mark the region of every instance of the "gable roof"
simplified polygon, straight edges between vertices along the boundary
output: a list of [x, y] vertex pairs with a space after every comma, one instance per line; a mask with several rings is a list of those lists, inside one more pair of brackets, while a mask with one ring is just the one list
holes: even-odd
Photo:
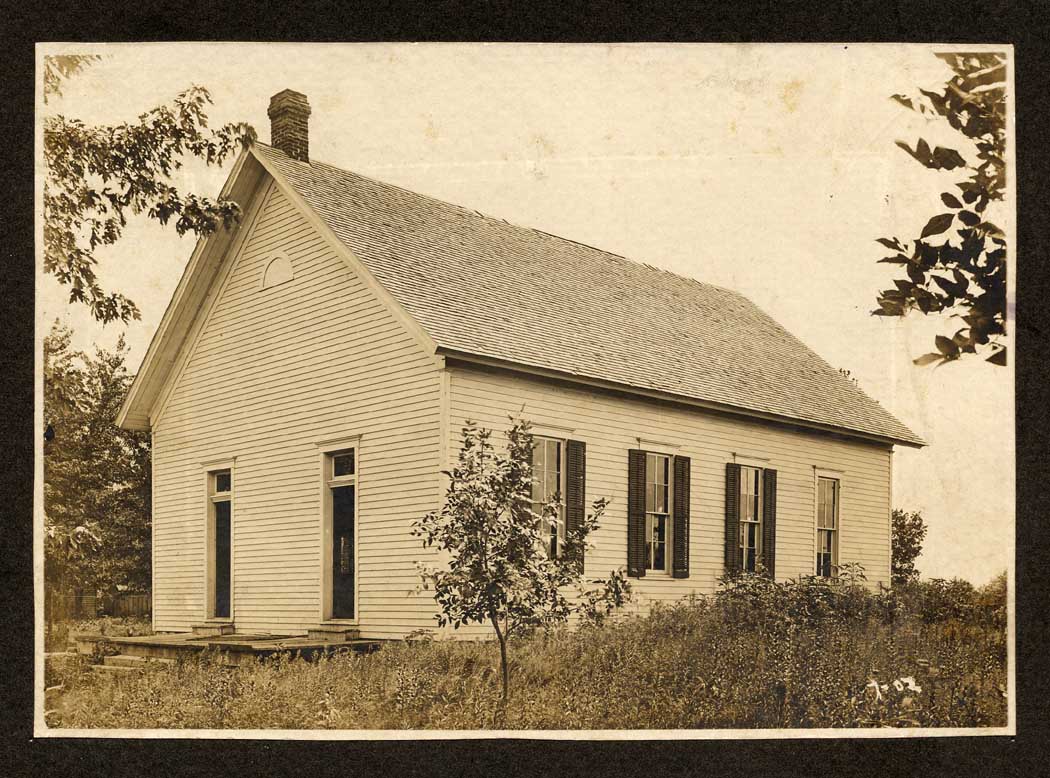
[[[741, 294], [543, 232], [520, 226], [316, 161], [301, 162], [258, 142], [239, 159], [222, 192], [245, 204], [259, 188], [259, 176], [268, 173], [310, 212], [317, 225], [346, 250], [346, 257], [368, 283], [381, 288], [395, 312], [428, 350], [453, 357], [491, 363], [692, 404], [893, 443], [922, 447], [924, 441]], [[188, 339], [223, 255], [237, 231], [221, 231], [198, 243], [119, 414], [117, 423], [136, 430], [149, 428], [150, 413]]]
[[268, 170], [283, 178], [432, 339], [440, 352], [475, 356], [578, 378], [591, 379], [916, 446], [924, 441], [741, 294], [533, 229], [521, 227], [320, 162], [301, 162], [261, 143], [252, 148]]

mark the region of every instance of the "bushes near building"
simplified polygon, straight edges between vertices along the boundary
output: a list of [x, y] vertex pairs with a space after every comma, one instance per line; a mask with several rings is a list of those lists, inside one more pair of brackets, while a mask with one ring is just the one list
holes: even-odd
[[[657, 607], [647, 616], [624, 615], [572, 630], [561, 628], [521, 638], [513, 653], [516, 690], [501, 726], [527, 729], [1006, 726], [1007, 716], [1006, 576], [978, 589], [959, 581], [922, 582], [876, 594], [861, 585], [862, 570], [846, 567], [838, 584], [812, 579], [778, 584], [756, 575], [724, 581], [717, 594]], [[374, 655], [335, 655], [313, 663], [287, 657], [224, 669], [209, 656], [115, 678], [88, 671], [79, 657], [60, 657], [49, 668], [46, 706], [48, 725], [61, 727], [467, 729], [492, 727], [500, 715], [499, 659], [496, 644], [438, 640], [392, 642]]]

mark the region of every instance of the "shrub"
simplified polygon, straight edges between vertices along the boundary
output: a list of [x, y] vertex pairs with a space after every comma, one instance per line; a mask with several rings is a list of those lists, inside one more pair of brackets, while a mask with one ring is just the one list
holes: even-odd
[[335, 654], [313, 662], [286, 656], [226, 669], [206, 655], [116, 678], [82, 671], [74, 662], [50, 662], [46, 682], [66, 684], [47, 696], [51, 726], [99, 727], [360, 728], [483, 728], [574, 729], [923, 726], [938, 727], [1006, 725], [1006, 705], [1005, 577], [977, 590], [949, 582], [928, 582], [916, 590], [870, 592], [856, 570], [836, 581], [807, 578], [782, 583], [757, 575], [725, 580], [714, 595], [654, 606], [648, 616], [624, 615], [572, 630], [562, 627], [514, 639], [512, 657], [518, 692], [502, 712], [498, 647], [492, 643], [433, 639], [392, 642], [373, 655]]

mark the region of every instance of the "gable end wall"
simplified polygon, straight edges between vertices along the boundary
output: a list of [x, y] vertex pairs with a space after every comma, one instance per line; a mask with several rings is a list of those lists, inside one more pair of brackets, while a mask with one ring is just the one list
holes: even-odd
[[[154, 425], [154, 628], [159, 631], [185, 631], [205, 617], [205, 525], [204, 463], [236, 458], [233, 515], [233, 613], [237, 631], [298, 634], [319, 622], [321, 605], [321, 477], [317, 442], [360, 434], [358, 528], [359, 623], [364, 637], [390, 637], [433, 624], [433, 601], [410, 593], [418, 581], [414, 563], [422, 557], [419, 541], [409, 535], [410, 522], [436, 506], [441, 452], [440, 371], [435, 361], [276, 186], [263, 186], [265, 201], [183, 366]], [[263, 290], [263, 269], [276, 252], [284, 252], [292, 261], [294, 279]]]

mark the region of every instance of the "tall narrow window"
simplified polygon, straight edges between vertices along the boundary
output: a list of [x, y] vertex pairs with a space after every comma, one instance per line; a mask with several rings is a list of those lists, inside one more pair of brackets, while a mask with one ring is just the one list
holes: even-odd
[[356, 483], [357, 465], [355, 448], [331, 453], [325, 456], [325, 463], [327, 524], [330, 529], [331, 599], [330, 617], [334, 619], [353, 619], [355, 615], [355, 539]]
[[209, 473], [209, 571], [209, 616], [213, 618], [229, 618], [231, 614], [231, 600], [232, 566], [231, 551], [232, 529], [232, 478], [231, 471], [227, 469]]
[[762, 492], [763, 472], [761, 468], [746, 466], [741, 466], [740, 471], [740, 510], [739, 531], [741, 555], [740, 554], [741, 569], [746, 572], [755, 572], [762, 550]]
[[671, 457], [667, 455], [648, 453], [646, 457], [646, 495], [645, 518], [646, 569], [661, 572], [668, 572], [670, 559], [669, 544], [671, 517]]
[[839, 480], [831, 478], [817, 477], [817, 527], [816, 572], [817, 576], [830, 577], [834, 576], [838, 563], [838, 540]]
[[563, 441], [554, 439], [536, 437], [534, 443], [532, 464], [533, 472], [532, 499], [532, 511], [542, 517], [544, 505], [556, 496], [561, 497], [556, 516], [552, 519], [549, 529], [548, 551], [553, 558], [558, 555], [560, 546], [564, 542], [566, 527], [565, 523], [564, 492]]

